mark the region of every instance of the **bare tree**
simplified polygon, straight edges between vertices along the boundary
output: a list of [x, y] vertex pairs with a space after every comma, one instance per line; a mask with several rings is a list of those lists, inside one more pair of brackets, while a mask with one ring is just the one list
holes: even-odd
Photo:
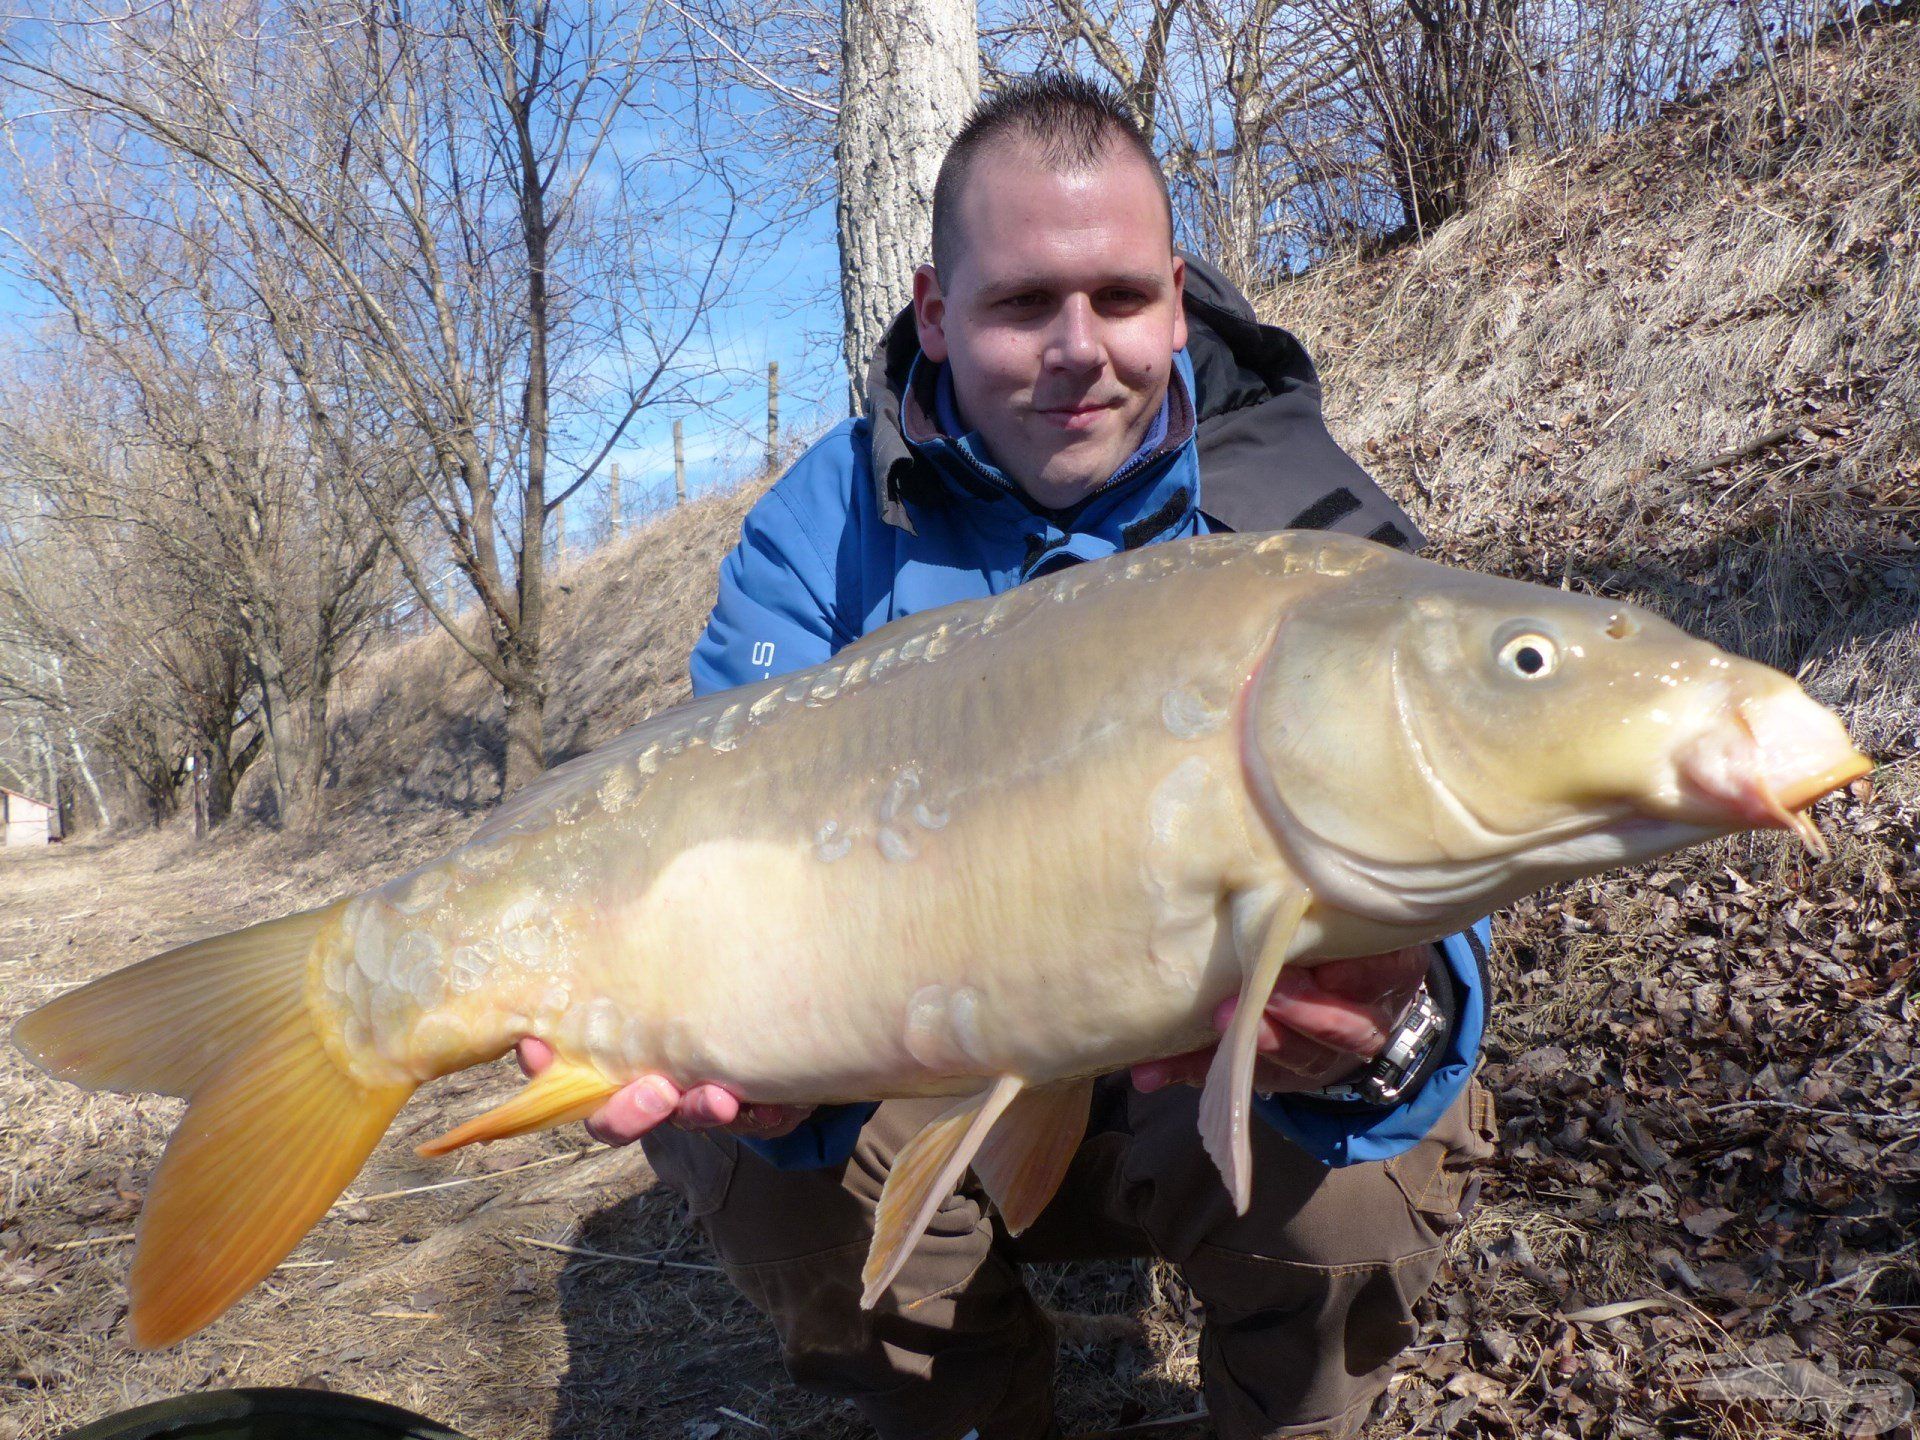
[[1594, 135], [1644, 122], [1676, 96], [1694, 92], [1714, 74], [1742, 67], [1763, 71], [1772, 85], [1775, 48], [1814, 35], [1836, 12], [1818, 0], [1328, 0], [1005, 0], [984, 22], [991, 76], [1048, 66], [1100, 72], [1120, 90], [1148, 126], [1170, 176], [1181, 242], [1217, 260], [1233, 279], [1253, 287], [1333, 253], [1416, 238], [1469, 204], [1482, 177], [1513, 152], [1549, 153]]
[[930, 257], [932, 195], [939, 165], [952, 138], [977, 99], [979, 79], [977, 30], [972, 0], [845, 0], [841, 12], [841, 98], [836, 149], [841, 290], [845, 320], [844, 350], [856, 411], [864, 404], [866, 360], [907, 296], [913, 270]]
[[[221, 809], [263, 745], [241, 638], [220, 606], [156, 550], [152, 526], [129, 517], [116, 497], [143, 491], [161, 478], [150, 447], [117, 449], [109, 443], [119, 417], [96, 372], [67, 363], [20, 367], [17, 383], [2, 398], [8, 421], [0, 431], [0, 710], [48, 744], [63, 732], [75, 767], [91, 774], [90, 751], [109, 757], [134, 809], [156, 824], [174, 812], [180, 778], [191, 755], [207, 768]], [[99, 776], [91, 783], [104, 817], [112, 812]]]
[[[407, 474], [433, 549], [421, 545], [421, 527], [380, 504], [368, 509], [421, 602], [499, 687], [507, 712], [503, 788], [518, 787], [544, 766], [546, 526], [555, 510], [590, 481], [644, 406], [682, 397], [702, 325], [724, 282], [733, 218], [723, 169], [693, 173], [648, 147], [636, 97], [649, 72], [649, 10], [642, 6], [557, 7], [537, 0], [462, 0], [406, 11], [163, 3], [128, 15], [80, 2], [30, 50], [18, 44], [3, 52], [8, 76], [66, 106], [121, 126], [138, 144], [197, 165], [248, 213], [254, 236], [288, 261], [276, 290], [261, 293], [314, 430], [344, 452], [361, 429], [385, 443], [385, 461]], [[464, 626], [434, 584], [434, 548], [452, 560], [479, 599], [479, 626]], [[352, 417], [365, 404], [378, 412], [370, 430]]]
[[[334, 676], [394, 598], [369, 502], [391, 509], [401, 493], [396, 485], [342, 472], [361, 457], [316, 450], [305, 431], [306, 412], [255, 303], [279, 257], [254, 251], [197, 183], [204, 175], [127, 156], [83, 127], [40, 134], [31, 161], [16, 148], [12, 189], [21, 211], [1, 227], [13, 263], [66, 311], [80, 358], [100, 386], [123, 400], [97, 443], [144, 449], [147, 461], [137, 472], [57, 459], [36, 482], [58, 513], [83, 513], [139, 530], [143, 542], [136, 554], [236, 636], [267, 745], [281, 820], [302, 827], [314, 823], [326, 764], [328, 697]], [[225, 813], [233, 704], [225, 683], [215, 687], [199, 730], [208, 741], [214, 821]]]

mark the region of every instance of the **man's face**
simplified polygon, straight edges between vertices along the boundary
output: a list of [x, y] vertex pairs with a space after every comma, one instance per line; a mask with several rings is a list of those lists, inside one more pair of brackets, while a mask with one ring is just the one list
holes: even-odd
[[1169, 381], [1173, 353], [1187, 342], [1180, 296], [1185, 267], [1175, 256], [1159, 187], [1143, 159], [1116, 145], [1081, 173], [1053, 173], [1026, 144], [1008, 141], [978, 155], [958, 197], [959, 255], [943, 276], [923, 265], [914, 277], [915, 312], [921, 348], [931, 360], [949, 363], [960, 414], [983, 438], [999, 466], [1041, 506], [1064, 509], [1097, 488], [1137, 449], [1157, 415]]

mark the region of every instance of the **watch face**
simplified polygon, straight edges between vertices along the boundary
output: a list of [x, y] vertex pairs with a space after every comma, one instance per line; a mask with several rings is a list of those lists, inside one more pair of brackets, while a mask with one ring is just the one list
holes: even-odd
[[1444, 1027], [1444, 1016], [1423, 983], [1414, 1002], [1377, 1057], [1355, 1077], [1308, 1093], [1334, 1101], [1380, 1105], [1396, 1103], [1404, 1095], [1412, 1078], [1418, 1073], [1440, 1040]]
[[1438, 1042], [1441, 1029], [1441, 1015], [1435, 1003], [1423, 986], [1406, 1017], [1362, 1082], [1377, 1095], [1377, 1103], [1398, 1099]]

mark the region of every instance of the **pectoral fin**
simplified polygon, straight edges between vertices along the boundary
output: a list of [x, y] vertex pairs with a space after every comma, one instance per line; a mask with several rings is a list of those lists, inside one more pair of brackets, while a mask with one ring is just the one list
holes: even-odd
[[1023, 1091], [1010, 1104], [981, 1145], [970, 1164], [994, 1202], [1009, 1232], [1018, 1235], [1034, 1221], [1056, 1192], [1085, 1133], [1094, 1081], [1090, 1079], [1061, 1082]]
[[497, 1140], [586, 1118], [622, 1086], [592, 1066], [557, 1057], [553, 1063], [507, 1101], [446, 1133], [416, 1147], [423, 1158], [441, 1155], [471, 1143]]
[[1218, 1166], [1237, 1213], [1245, 1214], [1250, 1203], [1251, 1181], [1250, 1109], [1259, 1029], [1263, 1014], [1309, 902], [1306, 895], [1292, 895], [1279, 902], [1259, 948], [1248, 965], [1234, 1015], [1210, 1065], [1199, 1106], [1199, 1126], [1205, 1148]]
[[1024, 1085], [1014, 1076], [1002, 1076], [989, 1089], [960, 1103], [923, 1128], [897, 1155], [881, 1193], [875, 1220], [875, 1233], [863, 1271], [862, 1309], [871, 1309], [902, 1268], [936, 1211], [953, 1191], [990, 1130]]

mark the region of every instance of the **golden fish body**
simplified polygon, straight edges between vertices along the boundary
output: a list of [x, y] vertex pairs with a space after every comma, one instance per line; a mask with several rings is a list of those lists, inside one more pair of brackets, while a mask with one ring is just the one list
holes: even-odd
[[[1211, 1007], [1240, 984], [1229, 915], [1237, 903], [1247, 921], [1287, 870], [1240, 784], [1234, 708], [1273, 624], [1272, 606], [1249, 605], [1252, 574], [1223, 561], [1240, 546], [1196, 554], [1156, 552], [898, 625], [824, 666], [684, 707], [551, 775], [454, 854], [352, 901], [315, 951], [313, 1010], [339, 1015], [349, 1054], [381, 1057], [368, 1074], [419, 1080], [492, 1057], [529, 1032], [621, 1079], [656, 1070], [686, 1081], [720, 1079], [759, 1100], [800, 1102], [974, 1092], [982, 1078], [1012, 1072], [1038, 1079], [1094, 1073], [1206, 1038]], [[1190, 644], [1196, 604], [1232, 617], [1202, 654]]]
[[[450, 855], [344, 903], [175, 951], [59, 999], [21, 1022], [19, 1040], [51, 1072], [91, 1084], [167, 1090], [195, 1101], [155, 1180], [132, 1278], [135, 1338], [160, 1345], [205, 1325], [277, 1263], [340, 1191], [414, 1087], [539, 1035], [562, 1058], [520, 1096], [425, 1148], [428, 1153], [582, 1116], [637, 1074], [724, 1083], [756, 1102], [813, 1103], [936, 1094], [965, 1098], [910, 1146], [883, 1198], [866, 1297], [873, 1303], [963, 1169], [971, 1164], [1016, 1230], [1046, 1202], [1085, 1119], [1087, 1077], [1207, 1043], [1220, 1000], [1242, 997], [1202, 1099], [1206, 1143], [1243, 1208], [1255, 1021], [1281, 966], [1439, 938], [1527, 890], [1752, 825], [1803, 825], [1797, 809], [1868, 768], [1833, 717], [1777, 672], [1733, 658], [1633, 608], [1452, 570], [1343, 536], [1292, 532], [1172, 542], [895, 623], [816, 668], [680, 706], [541, 778]], [[264, 1139], [316, 1154], [314, 1165], [274, 1179], [247, 1162]]]

